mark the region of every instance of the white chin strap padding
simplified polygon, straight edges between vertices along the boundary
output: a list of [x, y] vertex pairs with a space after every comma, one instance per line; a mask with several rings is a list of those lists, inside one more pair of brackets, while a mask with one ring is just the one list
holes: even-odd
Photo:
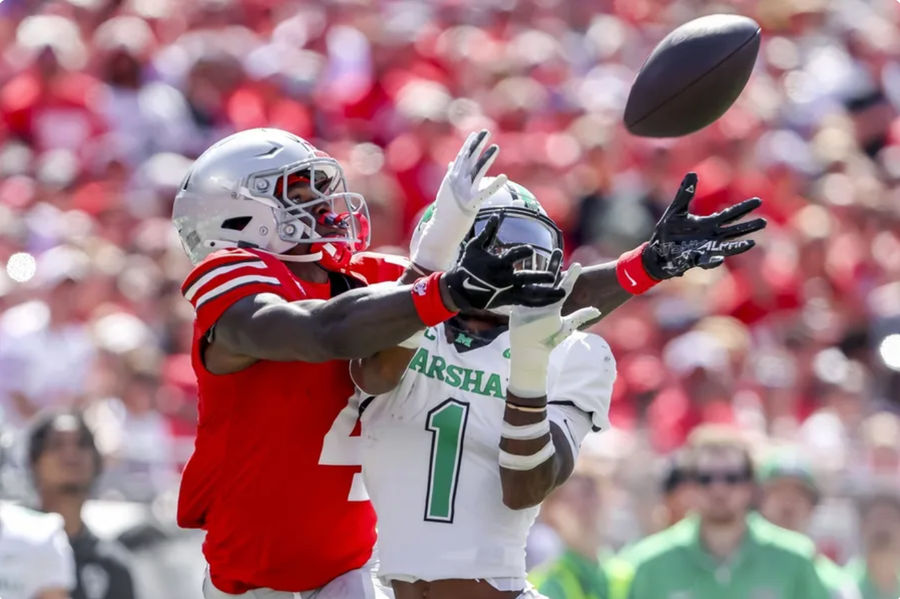
[[281, 261], [288, 262], [319, 262], [323, 257], [323, 253], [320, 251], [315, 253], [302, 255], [286, 254], [276, 254], [269, 252], [265, 252], [275, 257]]
[[[256, 250], [273, 256], [281, 261], [288, 262], [319, 262], [323, 257], [323, 252], [319, 251], [314, 253], [301, 255], [285, 254], [276, 253], [259, 248], [251, 248]], [[240, 247], [238, 243], [232, 241], [218, 240], [208, 240], [203, 242], [203, 246], [213, 249], [218, 249], [235, 248]]]

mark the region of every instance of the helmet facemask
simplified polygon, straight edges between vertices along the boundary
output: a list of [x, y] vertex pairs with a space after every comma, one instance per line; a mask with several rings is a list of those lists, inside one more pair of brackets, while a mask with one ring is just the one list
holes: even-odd
[[[361, 251], [368, 247], [370, 238], [368, 209], [362, 194], [347, 191], [346, 181], [339, 163], [331, 157], [323, 156], [310, 158], [288, 165], [275, 171], [261, 172], [250, 177], [246, 193], [253, 200], [260, 201], [273, 208], [276, 216], [277, 235], [287, 248], [300, 244], [325, 244], [342, 245], [352, 252]], [[305, 184], [303, 199], [296, 196], [296, 187], [298, 183]], [[319, 232], [320, 225], [333, 229], [334, 233], [323, 234]]]

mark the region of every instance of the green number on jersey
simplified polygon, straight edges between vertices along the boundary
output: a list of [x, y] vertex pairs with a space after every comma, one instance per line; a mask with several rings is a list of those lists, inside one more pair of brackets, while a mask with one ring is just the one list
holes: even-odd
[[425, 429], [432, 433], [432, 441], [427, 500], [425, 512], [425, 520], [452, 523], [456, 491], [462, 454], [465, 429], [469, 408], [469, 404], [452, 399], [448, 399], [428, 412]]

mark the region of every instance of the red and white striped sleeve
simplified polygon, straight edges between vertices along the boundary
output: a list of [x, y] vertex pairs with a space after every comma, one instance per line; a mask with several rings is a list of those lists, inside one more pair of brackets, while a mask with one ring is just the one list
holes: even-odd
[[185, 280], [181, 288], [182, 293], [194, 308], [198, 325], [205, 331], [212, 327], [225, 310], [240, 299], [254, 294], [269, 293], [284, 296], [282, 284], [266, 262], [257, 255], [249, 251], [241, 249], [233, 249], [213, 253], [195, 267]]

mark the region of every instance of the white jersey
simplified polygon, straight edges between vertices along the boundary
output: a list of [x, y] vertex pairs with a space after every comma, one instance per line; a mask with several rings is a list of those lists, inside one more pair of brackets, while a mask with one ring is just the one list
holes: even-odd
[[[499, 467], [499, 448], [508, 376], [509, 334], [506, 330], [486, 346], [459, 351], [446, 337], [444, 324], [427, 330], [399, 385], [391, 392], [361, 401], [363, 477], [378, 517], [380, 576], [386, 580], [439, 580], [448, 578], [518, 580], [518, 590], [525, 578], [525, 539], [539, 507], [515, 511], [503, 505]], [[551, 353], [548, 374], [549, 418], [564, 430], [575, 454], [588, 431], [608, 428], [608, 410], [615, 374], [615, 362], [607, 343], [599, 336], [576, 332]]]
[[41, 591], [47, 589], [73, 589], [75, 585], [75, 566], [73, 554], [63, 527], [62, 518], [57, 514], [46, 514], [8, 503], [0, 503], [0, 598], [5, 599], [33, 599]]

